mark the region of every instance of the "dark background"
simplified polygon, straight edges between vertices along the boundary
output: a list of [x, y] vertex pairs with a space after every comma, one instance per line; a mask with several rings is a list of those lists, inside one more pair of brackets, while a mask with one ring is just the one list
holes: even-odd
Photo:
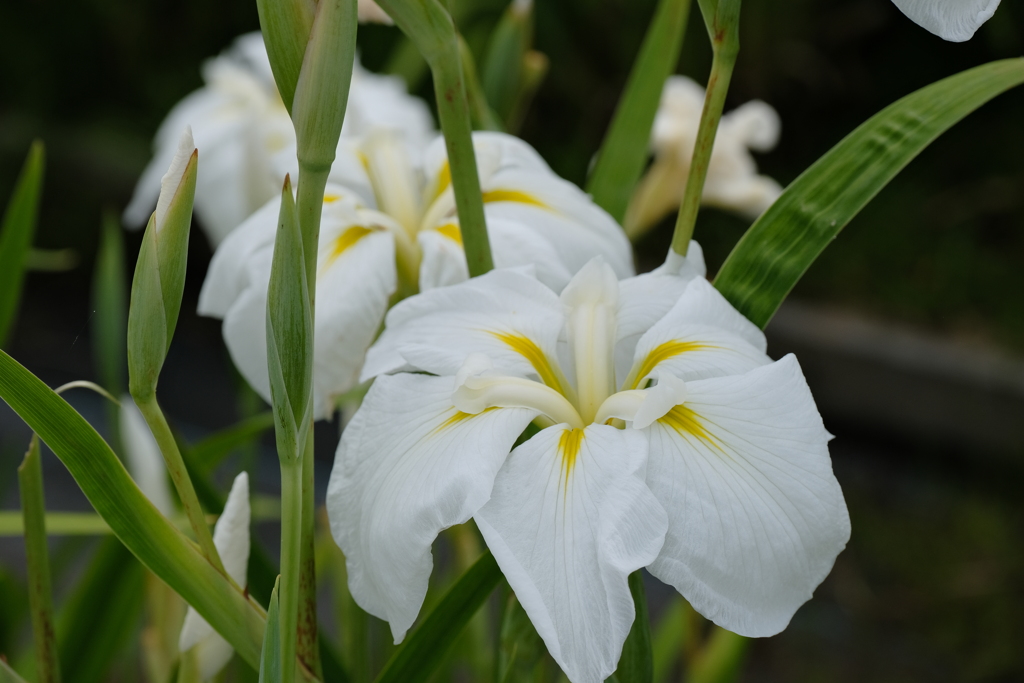
[[[839, 436], [832, 450], [853, 518], [853, 537], [831, 576], [783, 635], [755, 644], [743, 678], [750, 681], [1024, 681], [1024, 519], [1019, 493], [1024, 482], [1024, 447], [972, 447], [971, 440], [946, 441], [925, 427], [910, 429], [823, 406], [827, 427]], [[198, 66], [241, 33], [259, 28], [253, 1], [79, 0], [27, 0], [0, 3], [0, 201], [5, 201], [32, 138], [46, 140], [48, 163], [37, 247], [76, 249], [82, 265], [66, 273], [31, 273], [10, 352], [51, 384], [94, 376], [89, 338], [91, 270], [103, 208], [120, 211], [150, 153], [151, 136], [171, 105], [202, 84]], [[997, 97], [933, 144], [848, 226], [796, 287], [794, 299], [965, 344], [982, 356], [996, 348], [1015, 356], [1024, 352], [1024, 89]], [[912, 24], [887, 0], [745, 0], [740, 57], [726, 109], [759, 97], [778, 109], [784, 126], [779, 148], [758, 158], [762, 171], [786, 184], [863, 120], [898, 98], [943, 77], [985, 62], [1024, 54], [1024, 4], [1008, 0], [968, 44], [948, 44]], [[582, 185], [654, 7], [653, 0], [539, 0], [536, 16], [536, 47], [550, 57], [552, 67], [521, 132], [560, 174]], [[200, 432], [229, 424], [237, 415], [235, 380], [225, 360], [217, 323], [191, 314], [210, 252], [198, 231], [192, 240], [186, 301], [161, 390], [169, 414]], [[713, 273], [748, 224], [723, 212], [704, 211], [696, 229]], [[678, 70], [704, 82], [711, 54], [698, 12], [693, 12]], [[0, 507], [14, 506], [14, 468], [24, 444], [5, 419], [0, 436]], [[395, 28], [372, 26], [360, 30], [363, 64], [381, 70], [400, 36]], [[481, 0], [461, 29], [479, 54], [503, 3]], [[671, 226], [662, 225], [638, 245], [640, 263], [654, 263], [667, 249]], [[319, 442], [326, 467], [332, 451], [329, 430]], [[129, 267], [134, 261], [140, 235], [128, 233]], [[843, 391], [843, 386], [814, 386], [815, 391]], [[429, 82], [415, 90], [430, 99]], [[874, 401], [869, 390], [856, 400]]]

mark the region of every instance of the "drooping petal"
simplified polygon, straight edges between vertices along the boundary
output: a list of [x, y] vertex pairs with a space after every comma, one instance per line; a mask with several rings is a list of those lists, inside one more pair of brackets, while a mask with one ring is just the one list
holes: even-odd
[[170, 516], [174, 511], [166, 466], [158, 444], [143, 416], [130, 395], [124, 394], [120, 401], [120, 436], [132, 477], [146, 496], [163, 515]]
[[542, 431], [514, 450], [498, 474], [490, 501], [476, 515], [477, 523], [492, 553], [554, 659], [574, 683], [601, 683], [615, 670], [624, 641], [635, 616], [627, 580], [629, 573], [651, 562], [659, 553], [667, 525], [666, 514], [643, 481], [647, 445], [642, 433], [599, 425], [573, 430], [557, 424]]
[[948, 41], [961, 42], [969, 40], [981, 25], [991, 18], [999, 4], [999, 0], [893, 0], [895, 5], [910, 19], [932, 33]]
[[[533, 231], [518, 223], [491, 217], [486, 223], [492, 250], [495, 268], [516, 268], [530, 265], [534, 266], [537, 279], [556, 292], [561, 291], [571, 278], [571, 274], [553, 245]], [[468, 279], [468, 269], [457, 219], [433, 229], [420, 231], [417, 237], [422, 253], [419, 284], [421, 291], [458, 283]]]
[[439, 375], [455, 375], [469, 354], [480, 353], [490, 357], [499, 373], [523, 377], [539, 377], [551, 386], [559, 381], [558, 367], [555, 363], [558, 336], [564, 324], [565, 317], [557, 295], [534, 278], [514, 270], [496, 270], [457, 285], [430, 290], [401, 302], [388, 312], [384, 332], [368, 353], [362, 376], [363, 381], [374, 376], [403, 368], [407, 363], [419, 369]]
[[829, 572], [850, 535], [850, 522], [841, 489], [832, 472], [827, 443], [829, 439], [795, 358], [790, 355], [775, 363], [757, 368], [748, 374], [687, 382], [688, 399], [645, 430], [651, 442], [646, 482], [668, 513], [669, 525], [663, 550], [649, 569], [657, 577], [675, 587], [702, 614], [724, 628], [750, 637], [771, 636], [785, 628], [792, 616]]
[[[247, 567], [250, 550], [250, 513], [248, 475], [243, 471], [235, 479], [221, 515], [214, 528], [214, 542], [228, 575], [243, 588], [246, 584]], [[202, 681], [211, 679], [227, 664], [234, 652], [229, 643], [219, 635], [190, 605], [179, 638], [179, 650], [183, 652], [193, 648]]]
[[652, 372], [665, 371], [687, 381], [709, 377], [745, 373], [752, 368], [772, 362], [765, 353], [766, 341], [760, 329], [736, 311], [714, 287], [703, 278], [694, 278], [688, 284], [679, 300], [665, 316], [641, 337], [637, 345], [632, 368], [623, 389], [636, 389]]
[[328, 489], [327, 504], [333, 535], [346, 556], [351, 594], [364, 610], [389, 622], [396, 642], [400, 642], [420, 611], [432, 567], [431, 544], [442, 529], [468, 521], [489, 498], [495, 475], [516, 439], [538, 412], [520, 408], [487, 410], [475, 416], [460, 412], [453, 405], [454, 378], [404, 374], [378, 377], [358, 411], [342, 435]]

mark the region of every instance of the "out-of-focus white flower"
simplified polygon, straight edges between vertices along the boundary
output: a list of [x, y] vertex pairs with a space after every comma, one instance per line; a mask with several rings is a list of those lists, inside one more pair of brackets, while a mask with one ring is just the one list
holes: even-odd
[[[198, 174], [195, 202], [196, 215], [214, 247], [238, 225], [272, 197], [279, 195], [285, 173], [297, 171], [294, 127], [278, 93], [261, 34], [253, 33], [240, 36], [225, 53], [206, 62], [202, 69], [205, 85], [175, 105], [159, 128], [154, 143], [154, 157], [142, 174], [123, 219], [130, 226], [144, 225], [159, 194], [161, 177], [172, 161], [181, 129], [190, 123], [197, 146], [202, 150], [203, 162]], [[348, 139], [378, 127], [400, 130], [411, 140], [424, 144], [435, 135], [432, 119], [424, 102], [407, 94], [401, 78], [371, 74], [356, 63], [336, 166], [341, 178], [360, 175], [358, 157]]]
[[[627, 233], [634, 237], [641, 234], [679, 206], [684, 192], [694, 149], [705, 95], [705, 90], [690, 78], [672, 75], [666, 82], [650, 138], [655, 160], [636, 188], [625, 218]], [[716, 136], [702, 197], [703, 204], [733, 210], [752, 218], [764, 211], [782, 193], [779, 184], [769, 177], [757, 174], [757, 166], [749, 151], [770, 151], [778, 141], [780, 126], [778, 115], [770, 105], [756, 99], [722, 116]]]
[[[850, 535], [849, 515], [827, 451], [829, 438], [794, 356], [771, 362], [762, 332], [732, 307], [689, 263], [685, 278], [662, 271], [618, 282], [612, 269], [596, 259], [579, 271], [560, 296], [523, 272], [498, 270], [451, 287], [435, 289], [400, 302], [389, 314], [385, 331], [368, 356], [367, 372], [412, 371], [378, 376], [341, 438], [326, 498], [332, 531], [347, 560], [350, 592], [363, 609], [390, 622], [396, 642], [401, 641], [422, 606], [432, 566], [431, 544], [442, 529], [474, 519], [502, 571], [552, 655], [573, 683], [600, 683], [613, 672], [634, 617], [627, 575], [642, 567], [681, 592], [698, 611], [725, 628], [749, 637], [779, 633], [829, 571]], [[542, 430], [513, 449], [530, 421]]]
[[[250, 512], [248, 475], [244, 471], [235, 478], [222, 513], [214, 528], [214, 542], [227, 573], [238, 585], [245, 587], [250, 546]], [[202, 681], [206, 681], [214, 677], [229, 661], [233, 653], [231, 645], [221, 636], [190, 606], [187, 612], [179, 639], [179, 651], [184, 653], [191, 649]]]
[[[321, 224], [314, 338], [314, 417], [328, 417], [336, 399], [357, 384], [365, 352], [376, 335], [392, 297], [455, 283], [468, 277], [443, 139], [439, 138], [419, 154], [399, 132], [378, 129], [362, 139], [358, 149], [365, 182], [327, 185]], [[541, 281], [559, 291], [588, 260], [601, 255], [621, 278], [633, 274], [630, 246], [620, 227], [579, 188], [557, 176], [530, 146], [515, 137], [497, 133], [475, 133], [474, 140], [490, 240], [496, 267], [531, 266]], [[266, 299], [280, 200], [275, 198], [251, 217], [223, 243], [214, 256], [198, 302], [200, 314], [224, 318], [224, 339], [237, 367], [255, 389], [269, 401], [265, 332]]]
[[910, 19], [932, 33], [948, 41], [961, 42], [969, 40], [981, 25], [991, 18], [998, 7], [1000, 0], [893, 0], [894, 4]]
[[174, 508], [165, 463], [157, 442], [143, 416], [131, 396], [125, 393], [120, 400], [120, 410], [119, 431], [129, 470], [137, 485], [158, 510], [169, 518], [174, 512]]
[[358, 20], [361, 23], [379, 23], [389, 25], [393, 25], [393, 21], [389, 15], [373, 0], [358, 0], [357, 6]]

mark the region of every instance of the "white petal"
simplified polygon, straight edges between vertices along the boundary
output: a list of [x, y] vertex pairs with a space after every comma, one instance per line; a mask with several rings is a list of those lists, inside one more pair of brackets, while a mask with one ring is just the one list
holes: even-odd
[[713, 286], [702, 278], [694, 278], [688, 284], [680, 299], [664, 317], [642, 336], [637, 344], [633, 366], [627, 381], [626, 389], [637, 388], [644, 378], [659, 370], [670, 373], [687, 381], [722, 375], [740, 374], [771, 361], [765, 353], [766, 343], [763, 333], [731, 306]]
[[648, 569], [657, 577], [675, 587], [702, 614], [724, 628], [752, 638], [779, 633], [827, 574], [850, 536], [850, 522], [841, 489], [832, 472], [827, 443], [829, 439], [794, 356], [789, 356], [743, 375], [688, 382], [688, 401], [646, 430], [650, 438], [650, 455], [646, 482], [669, 514], [669, 530], [660, 556]]
[[[455, 240], [448, 233], [453, 231], [448, 227], [444, 233], [437, 230], [422, 230], [416, 235], [422, 256], [419, 274], [419, 289], [424, 292], [431, 289], [453, 285], [468, 280], [468, 268], [461, 239]], [[457, 230], [455, 223], [450, 223], [453, 227]], [[493, 230], [488, 226], [489, 233]]]
[[665, 513], [643, 481], [647, 444], [641, 433], [593, 424], [581, 432], [559, 425], [545, 429], [514, 450], [496, 478], [491, 500], [477, 513], [476, 521], [492, 553], [554, 659], [573, 683], [600, 683], [614, 671], [634, 616], [634, 608], [627, 581], [629, 573], [653, 561], [661, 547], [667, 523]]
[[999, 4], [999, 0], [893, 0], [895, 5], [909, 18], [927, 30], [949, 41], [960, 42], [969, 40], [980, 26], [993, 15]]
[[457, 411], [452, 404], [453, 378], [405, 374], [378, 377], [360, 408], [343, 433], [327, 492], [327, 505], [333, 535], [346, 556], [350, 590], [357, 603], [368, 612], [390, 622], [395, 642], [400, 642], [420, 611], [432, 567], [431, 544], [442, 529], [467, 521], [488, 500], [495, 475], [516, 439], [537, 412], [518, 408], [490, 410], [471, 417]]
[[161, 179], [161, 187], [155, 212], [155, 229], [159, 232], [163, 227], [167, 212], [181, 182], [187, 166], [192, 155], [196, 150], [190, 125], [185, 127], [179, 139], [176, 151], [167, 171]]
[[514, 270], [494, 270], [483, 276], [449, 287], [433, 289], [402, 301], [388, 312], [384, 332], [368, 353], [362, 376], [363, 380], [402, 368], [407, 362], [419, 369], [439, 375], [454, 375], [470, 353], [482, 353], [490, 358], [499, 373], [524, 377], [539, 377], [544, 373], [558, 371], [555, 362], [558, 336], [564, 324], [562, 305], [555, 293], [533, 278]]
[[120, 399], [120, 436], [132, 477], [143, 492], [160, 512], [166, 516], [173, 515], [174, 509], [165, 462], [158, 445], [145, 419], [130, 395], [125, 394]]
[[[246, 572], [250, 548], [250, 513], [248, 475], [243, 471], [235, 479], [221, 515], [214, 528], [214, 543], [229, 575], [241, 586], [246, 586]], [[201, 680], [210, 680], [227, 664], [234, 652], [229, 643], [220, 635], [190, 606], [187, 612], [179, 639], [179, 650], [184, 652], [193, 647]]]

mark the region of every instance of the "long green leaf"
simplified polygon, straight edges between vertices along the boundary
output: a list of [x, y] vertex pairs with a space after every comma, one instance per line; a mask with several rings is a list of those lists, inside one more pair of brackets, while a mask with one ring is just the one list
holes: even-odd
[[448, 591], [427, 617], [393, 655], [377, 678], [377, 683], [417, 683], [428, 680], [453, 646], [466, 625], [500, 581], [502, 574], [492, 554], [486, 551]]
[[58, 455], [98, 513], [104, 518], [118, 537], [141, 561], [192, 605], [234, 648], [250, 665], [257, 666], [266, 622], [262, 611], [201, 556], [194, 545], [162, 516], [138, 488], [116, 456], [95, 430], [67, 403], [27, 370], [0, 350], [0, 395]]
[[629, 575], [629, 585], [635, 608], [635, 617], [624, 645], [618, 666], [612, 679], [620, 683], [651, 683], [653, 676], [652, 646], [646, 596], [644, 588], [642, 572], [638, 570]]
[[259, 683], [278, 683], [282, 677], [279, 614], [279, 591], [280, 579], [278, 578], [271, 595], [267, 615], [267, 627], [265, 632], [259, 669]]
[[[126, 390], [127, 326], [127, 291], [123, 235], [117, 216], [107, 211], [102, 218], [101, 236], [92, 283], [93, 308], [92, 335], [95, 358], [101, 385], [115, 396], [121, 396]], [[110, 414], [117, 414], [117, 407], [111, 404]]]
[[934, 83], [899, 100], [863, 123], [797, 178], [743, 236], [724, 263], [714, 284], [743, 315], [762, 327], [766, 325], [783, 300], [810, 265], [842, 229], [902, 168], [943, 132], [990, 99], [1024, 81], [1024, 57], [988, 63]]
[[635, 62], [589, 179], [587, 189], [597, 204], [610, 213], [618, 222], [622, 222], [634, 187], [644, 167], [648, 154], [648, 141], [665, 82], [676, 67], [690, 10], [690, 0], [661, 0]]
[[27, 683], [24, 679], [17, 674], [3, 659], [0, 659], [0, 683]]
[[44, 144], [37, 139], [32, 144], [0, 225], [0, 347], [5, 346], [19, 304], [24, 276], [26, 259], [29, 252], [36, 225], [41, 194], [45, 160]]
[[143, 607], [144, 569], [118, 539], [109, 537], [101, 542], [89, 563], [85, 573], [61, 608], [57, 626], [58, 649], [63, 667], [75, 683], [99, 683], [107, 679], [111, 667], [124, 652], [129, 642], [136, 633]]

